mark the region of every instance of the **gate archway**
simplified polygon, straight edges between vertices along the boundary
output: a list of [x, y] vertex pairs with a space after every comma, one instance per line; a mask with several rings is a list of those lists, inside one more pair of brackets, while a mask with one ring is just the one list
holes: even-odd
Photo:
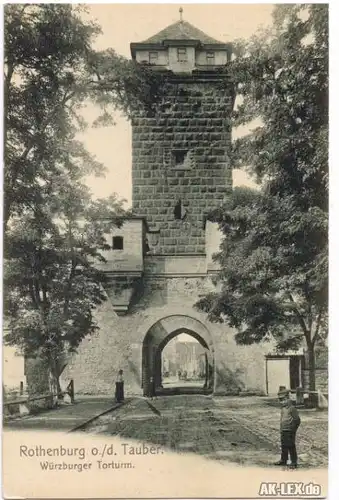
[[214, 384], [214, 371], [215, 367], [214, 356], [214, 349], [211, 335], [207, 329], [201, 322], [194, 318], [182, 315], [172, 315], [164, 318], [156, 322], [147, 332], [144, 339], [142, 353], [142, 382], [143, 392], [145, 396], [151, 396], [162, 391], [162, 352], [168, 343], [177, 336], [183, 333], [190, 335], [200, 343], [204, 350], [205, 358], [205, 381], [203, 390], [206, 394], [213, 392]]

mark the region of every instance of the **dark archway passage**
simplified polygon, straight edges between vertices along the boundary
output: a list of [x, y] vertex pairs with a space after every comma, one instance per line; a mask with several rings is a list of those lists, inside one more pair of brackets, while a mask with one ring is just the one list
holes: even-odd
[[[209, 393], [213, 392], [214, 380], [214, 351], [211, 337], [205, 326], [197, 320], [191, 317], [178, 315], [164, 318], [153, 325], [146, 334], [143, 344], [142, 361], [142, 380], [143, 392], [145, 396], [152, 396], [156, 394], [201, 393]], [[186, 334], [195, 339], [201, 347], [199, 351], [203, 354], [204, 372], [204, 379], [200, 385], [195, 384], [191, 385], [185, 383], [181, 384], [175, 384], [175, 387], [166, 387], [163, 383], [163, 365], [162, 360], [164, 349], [173, 339], [182, 334]]]

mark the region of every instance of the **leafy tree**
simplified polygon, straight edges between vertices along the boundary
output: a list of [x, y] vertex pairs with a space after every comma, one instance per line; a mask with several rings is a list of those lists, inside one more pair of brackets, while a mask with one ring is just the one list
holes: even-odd
[[102, 258], [99, 252], [105, 248], [103, 233], [108, 224], [114, 224], [123, 213], [120, 200], [113, 196], [106, 200], [91, 201], [90, 193], [83, 183], [83, 178], [89, 174], [103, 175], [104, 169], [76, 138], [76, 133], [86, 127], [81, 111], [89, 100], [95, 103], [102, 109], [96, 125], [108, 123], [115, 108], [131, 116], [137, 107], [147, 107], [150, 99], [150, 85], [146, 80], [147, 70], [141, 71], [133, 64], [111, 51], [96, 53], [91, 46], [100, 29], [96, 24], [84, 21], [84, 7], [67, 4], [11, 5], [5, 8], [5, 166], [4, 186], [5, 196], [5, 314], [11, 331], [4, 341], [19, 346], [25, 355], [37, 355], [46, 361], [52, 376], [52, 386], [57, 387], [64, 351], [75, 349], [84, 336], [94, 331], [96, 327], [92, 314], [93, 308], [105, 298], [101, 288], [104, 276], [95, 270], [95, 263]]
[[112, 122], [112, 114], [117, 108], [130, 117], [138, 110], [152, 108], [152, 95], [159, 95], [160, 79], [144, 68], [118, 55], [112, 49], [97, 53], [92, 47], [93, 41], [100, 32], [99, 26], [92, 22], [85, 22], [85, 7], [66, 4], [8, 4], [5, 9], [5, 26], [4, 30], [5, 50], [5, 70], [4, 83], [5, 105], [5, 148], [4, 209], [5, 229], [11, 216], [20, 215], [42, 204], [45, 195], [54, 191], [51, 181], [57, 175], [68, 177], [76, 176], [81, 169], [82, 174], [102, 174], [104, 169], [76, 138], [77, 131], [87, 128], [81, 110], [89, 101], [97, 104], [101, 111], [95, 125], [104, 125]]
[[98, 27], [83, 24], [78, 16], [69, 5], [7, 5], [5, 12], [5, 139], [5, 225], [12, 215], [23, 215], [27, 208], [34, 211], [35, 207], [41, 203], [44, 196], [53, 191], [50, 178], [72, 172], [76, 174], [85, 167], [90, 171], [98, 172], [103, 169], [75, 138], [76, 128], [73, 119], [81, 119], [77, 113], [85, 97], [84, 82], [86, 75], [86, 55], [93, 37], [98, 31]]
[[247, 168], [261, 183], [262, 191], [234, 190], [231, 203], [210, 215], [211, 220], [218, 222], [225, 236], [217, 258], [222, 269], [217, 279], [220, 286], [219, 291], [208, 295], [197, 303], [197, 307], [207, 312], [211, 320], [227, 322], [238, 330], [236, 340], [240, 343], [249, 344], [275, 338], [278, 347], [284, 349], [296, 347], [304, 341], [307, 349], [310, 389], [315, 390], [315, 346], [327, 335], [327, 285], [328, 173], [327, 168], [328, 132], [327, 5], [278, 5], [274, 12], [274, 28], [269, 32], [262, 33], [247, 42], [238, 44], [238, 56], [231, 69], [236, 84], [243, 99], [241, 104], [234, 114], [234, 123], [251, 125], [258, 118], [262, 124], [234, 143], [234, 162], [237, 167]]
[[77, 187], [61, 182], [55, 187], [52, 199], [48, 201], [48, 209], [32, 215], [27, 214], [12, 223], [7, 235], [5, 277], [5, 309], [9, 323], [9, 332], [5, 339], [5, 343], [18, 346], [26, 357], [38, 357], [48, 368], [50, 375], [50, 386], [54, 394], [59, 388], [59, 377], [64, 367], [66, 354], [75, 350], [85, 336], [94, 332], [97, 327], [92, 311], [107, 298], [104, 291], [105, 275], [96, 269], [96, 263], [105, 261], [100, 251], [109, 249], [104, 237], [105, 231], [109, 231], [113, 224], [119, 224], [118, 215], [124, 213], [121, 207], [121, 202], [113, 197], [106, 200], [91, 201], [89, 192], [81, 185]]
[[263, 124], [256, 127], [247, 135], [235, 141], [234, 150], [235, 167], [244, 168], [247, 164], [251, 173], [270, 190], [271, 195], [292, 195], [298, 199], [301, 207], [318, 206], [323, 210], [327, 210], [328, 170], [328, 5], [297, 4], [276, 6], [273, 13], [274, 27], [253, 37], [249, 42], [238, 42], [236, 49], [238, 56], [231, 69], [238, 94], [244, 100], [234, 113], [234, 126], [249, 124], [254, 120], [258, 120]]

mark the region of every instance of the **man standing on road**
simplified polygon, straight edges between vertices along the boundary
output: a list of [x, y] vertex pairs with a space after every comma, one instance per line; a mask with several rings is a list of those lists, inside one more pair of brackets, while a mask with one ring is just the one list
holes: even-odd
[[281, 417], [280, 421], [281, 443], [281, 459], [273, 465], [287, 465], [288, 455], [290, 455], [291, 463], [289, 467], [293, 469], [297, 468], [297, 454], [295, 442], [296, 436], [296, 432], [300, 424], [300, 418], [297, 410], [289, 397], [289, 391], [285, 389], [281, 389], [278, 394], [278, 398], [281, 405]]

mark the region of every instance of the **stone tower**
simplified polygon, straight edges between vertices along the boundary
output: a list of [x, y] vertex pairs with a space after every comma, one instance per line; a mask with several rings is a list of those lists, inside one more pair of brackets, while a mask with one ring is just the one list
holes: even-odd
[[162, 351], [171, 339], [182, 333], [190, 335], [199, 341], [204, 351], [205, 373], [205, 390], [216, 393], [233, 393], [243, 389], [265, 392], [265, 358], [262, 346], [237, 346], [234, 340], [234, 332], [224, 325], [210, 323], [204, 314], [193, 308], [200, 296], [213, 289], [211, 278], [217, 269], [211, 255], [219, 249], [220, 237], [217, 228], [206, 219], [207, 214], [218, 207], [230, 196], [232, 188], [232, 173], [230, 160], [231, 132], [230, 118], [234, 102], [234, 89], [226, 68], [231, 58], [231, 46], [213, 39], [182, 19], [143, 42], [130, 44], [132, 57], [138, 64], [145, 65], [164, 78], [163, 97], [152, 116], [146, 113], [132, 119], [132, 151], [133, 215], [119, 228], [113, 227], [106, 239], [111, 248], [106, 253], [106, 263], [101, 266], [108, 278], [106, 286], [108, 300], [97, 309], [98, 332], [82, 342], [77, 353], [70, 358], [63, 374], [64, 381], [74, 379], [76, 393], [112, 393], [115, 374], [120, 368], [124, 370], [127, 392], [148, 395], [162, 387]]
[[152, 71], [162, 74], [165, 78], [166, 86], [163, 99], [155, 116], [133, 119], [132, 132], [133, 164], [132, 169], [133, 191], [133, 211], [147, 220], [149, 231], [148, 242], [152, 253], [167, 255], [204, 255], [206, 251], [206, 237], [205, 216], [212, 210], [220, 206], [232, 190], [232, 174], [229, 156], [231, 137], [230, 115], [232, 111], [234, 99], [233, 87], [226, 70], [231, 54], [231, 46], [215, 40], [182, 19], [144, 42], [131, 44], [132, 57], [140, 64], [150, 65]]

